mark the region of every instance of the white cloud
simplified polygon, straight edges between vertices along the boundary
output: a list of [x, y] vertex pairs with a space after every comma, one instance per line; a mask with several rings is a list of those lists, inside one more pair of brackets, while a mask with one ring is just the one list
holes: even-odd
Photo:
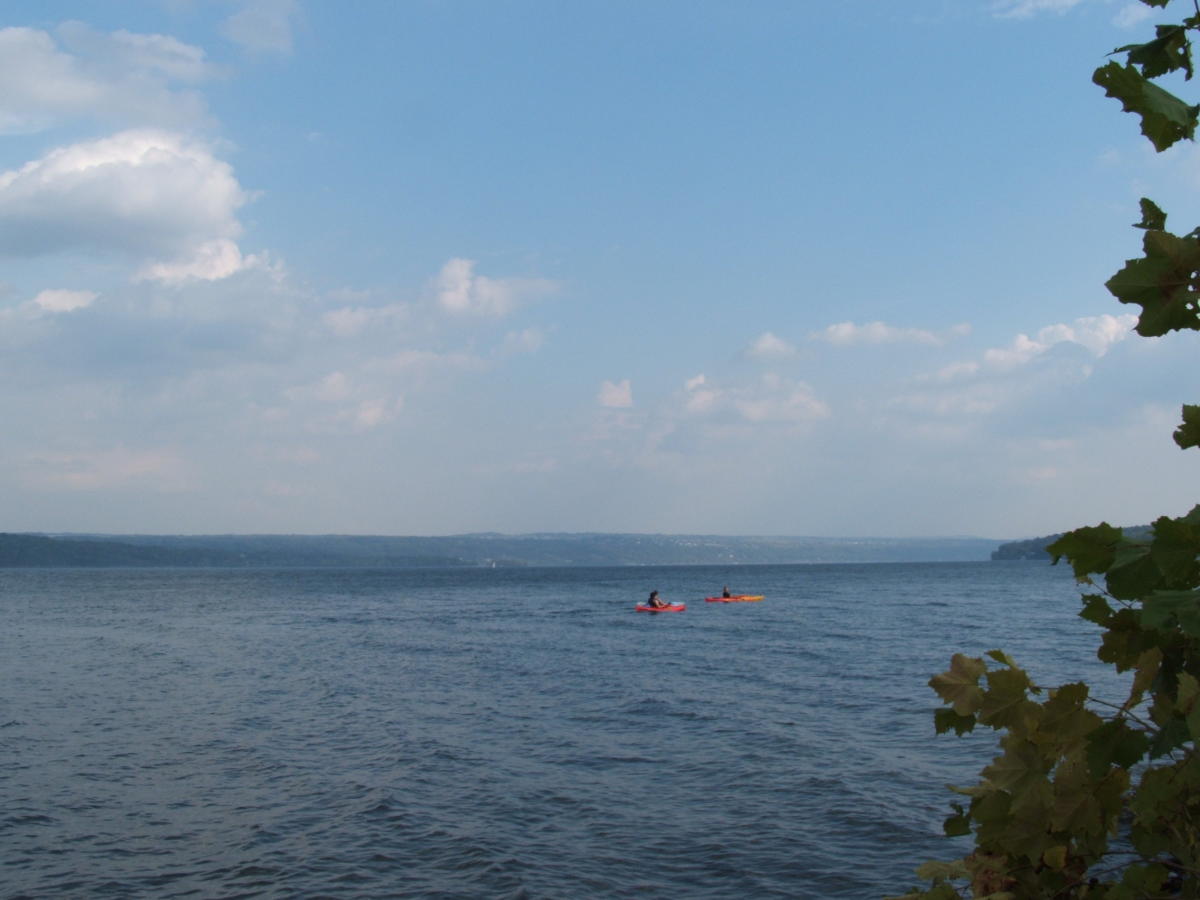
[[80, 57], [86, 57], [93, 69], [127, 77], [153, 75], [172, 80], [188, 83], [199, 83], [213, 78], [219, 72], [207, 59], [203, 49], [183, 43], [170, 35], [133, 33], [122, 29], [108, 34], [96, 31], [81, 22], [68, 22], [59, 27], [58, 32], [64, 43]]
[[1084, 0], [1001, 0], [993, 5], [993, 13], [1000, 18], [1028, 18], [1044, 12], [1049, 12], [1062, 14], [1080, 4]]
[[[933, 374], [912, 378], [909, 389], [902, 390], [888, 400], [887, 407], [918, 415], [980, 421], [986, 417], [997, 417], [1007, 428], [1020, 421], [1040, 423], [1035, 427], [1047, 429], [1046, 434], [1060, 434], [1069, 420], [1082, 421], [1095, 414], [1110, 415], [1108, 406], [1101, 412], [1084, 403], [1075, 403], [1070, 417], [1047, 398], [1076, 396], [1082, 385], [1097, 377], [1110, 380], [1119, 377], [1111, 366], [1102, 361], [1130, 334], [1137, 317], [1129, 313], [1115, 316], [1105, 314], [1047, 326], [1030, 335], [1018, 334], [1007, 346], [988, 349], [979, 358], [948, 365]], [[1109, 385], [1115, 406], [1120, 403]], [[909, 428], [914, 423], [907, 421], [900, 427]]]
[[49, 289], [41, 292], [31, 301], [31, 305], [40, 311], [52, 313], [65, 313], [88, 307], [99, 296], [95, 292], [74, 290], [56, 289]]
[[470, 353], [462, 351], [441, 352], [421, 349], [405, 349], [389, 356], [371, 361], [365, 367], [382, 374], [391, 375], [406, 374], [424, 376], [436, 371], [467, 371], [484, 369], [487, 365], [482, 359]]
[[372, 398], [360, 402], [353, 411], [352, 418], [355, 429], [360, 431], [372, 429], [392, 419], [401, 408], [403, 404], [402, 397], [390, 401], [383, 398]]
[[823, 419], [831, 415], [828, 405], [818, 398], [812, 387], [805, 382], [795, 381], [769, 373], [749, 386], [721, 387], [709, 386], [703, 375], [686, 382], [685, 410], [689, 415], [730, 417], [749, 423], [776, 423], [795, 424]]
[[[824, 331], [812, 334], [813, 339], [822, 340], [834, 345], [905, 343], [913, 343], [931, 345], [942, 345], [947, 338], [930, 331], [920, 329], [896, 327], [879, 321], [875, 321], [860, 325], [850, 322], [838, 323], [828, 326]], [[947, 332], [949, 337], [955, 337], [969, 332], [969, 326], [956, 325]]]
[[894, 408], [935, 416], [977, 416], [992, 413], [1013, 400], [1015, 388], [1002, 382], [984, 381], [936, 390], [900, 394], [888, 401], [888, 405]]
[[776, 359], [795, 355], [796, 351], [794, 346], [770, 332], [765, 332], [750, 344], [746, 354], [755, 359]]
[[105, 35], [76, 22], [64, 24], [56, 31], [65, 48], [50, 33], [32, 28], [13, 27], [0, 29], [0, 133], [34, 133], [65, 119], [85, 117], [143, 125], [175, 126], [205, 122], [207, 115], [204, 100], [194, 91], [174, 89], [174, 82], [196, 83], [218, 74], [200, 49], [163, 35], [136, 34], [122, 30]]
[[545, 333], [540, 328], [527, 328], [520, 331], [508, 332], [504, 337], [500, 349], [501, 355], [508, 356], [535, 352], [543, 346], [545, 339]]
[[554, 282], [544, 279], [530, 279], [518, 278], [496, 279], [474, 274], [475, 261], [463, 258], [454, 258], [445, 263], [435, 281], [436, 300], [439, 306], [451, 314], [500, 317], [508, 314], [522, 301], [551, 293], [558, 287]]
[[71, 251], [120, 251], [144, 262], [141, 277], [175, 280], [191, 277], [211, 280], [224, 277], [255, 262], [242, 256], [234, 241], [242, 229], [234, 213], [249, 199], [228, 164], [216, 158], [207, 146], [177, 134], [153, 130], [130, 130], [99, 140], [60, 147], [18, 169], [0, 173], [0, 256], [29, 257]]
[[369, 329], [385, 328], [391, 325], [404, 320], [408, 317], [409, 308], [401, 303], [375, 307], [368, 306], [350, 307], [340, 307], [323, 314], [322, 321], [337, 337], [348, 338], [357, 337]]
[[970, 361], [964, 361], [945, 366], [937, 371], [933, 376], [920, 377], [916, 380], [952, 381], [972, 376], [978, 373], [981, 367], [978, 362]]
[[188, 490], [192, 485], [185, 461], [172, 450], [133, 450], [119, 446], [108, 450], [86, 453], [64, 453], [38, 454], [26, 459], [27, 478], [46, 487], [73, 490], [101, 490], [129, 484], [136, 484], [153, 489], [172, 491]]
[[699, 374], [685, 381], [684, 387], [686, 394], [684, 405], [685, 413], [704, 416], [716, 409], [722, 399], [722, 391], [710, 387], [707, 377], [703, 374]]
[[596, 399], [600, 405], [607, 408], [629, 408], [633, 406], [631, 384], [629, 379], [625, 379], [619, 382], [604, 381], [601, 385]]
[[1008, 347], [989, 349], [984, 353], [984, 362], [995, 368], [1005, 369], [1023, 365], [1058, 344], [1073, 343], [1085, 348], [1098, 358], [1104, 356], [1112, 346], [1129, 335], [1137, 320], [1136, 314], [1125, 314], [1114, 316], [1106, 314], [1100, 316], [1079, 318], [1073, 324], [1057, 324], [1044, 327], [1033, 338], [1019, 333]]
[[349, 378], [342, 372], [333, 372], [321, 380], [314, 389], [314, 393], [317, 398], [326, 402], [339, 402], [345, 400], [350, 394]]
[[227, 38], [251, 51], [288, 54], [293, 50], [293, 19], [300, 13], [296, 0], [248, 0], [241, 9], [226, 20], [222, 30]]
[[1152, 16], [1153, 12], [1150, 8], [1139, 2], [1125, 4], [1114, 18], [1114, 24], [1120, 28], [1130, 28], [1139, 24]]
[[745, 394], [734, 398], [734, 405], [748, 422], [800, 422], [823, 418], [829, 415], [829, 408], [816, 397], [812, 388], [804, 382], [794, 382], [772, 375], [763, 377], [760, 387], [761, 392], [756, 395]]
[[312, 383], [287, 389], [283, 393], [288, 405], [284, 408], [270, 408], [266, 414], [267, 419], [277, 421], [289, 418], [299, 421], [307, 431], [317, 433], [358, 433], [371, 430], [394, 420], [404, 405], [404, 398], [379, 385], [339, 370], [330, 373]]
[[159, 281], [169, 284], [176, 284], [190, 280], [216, 281], [226, 278], [241, 271], [258, 266], [264, 261], [256, 255], [243, 256], [235, 241], [224, 238], [206, 242], [194, 248], [190, 256], [171, 262], [149, 263], [141, 267], [135, 275], [135, 280], [146, 280]]
[[374, 311], [368, 308], [343, 307], [323, 313], [322, 319], [328, 328], [336, 335], [340, 337], [353, 337], [361, 333], [372, 319]]

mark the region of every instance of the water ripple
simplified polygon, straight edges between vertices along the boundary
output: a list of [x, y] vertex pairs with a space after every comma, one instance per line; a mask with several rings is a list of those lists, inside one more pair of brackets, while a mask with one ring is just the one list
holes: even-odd
[[[941, 785], [969, 781], [993, 749], [981, 736], [933, 739], [927, 679], [958, 649], [974, 653], [1002, 645], [1046, 683], [1097, 675], [1091, 628], [1074, 617], [1078, 602], [1068, 573], [1030, 564], [483, 571], [0, 571], [0, 679], [0, 833], [5, 843], [5, 898], [82, 897], [366, 897], [863, 898], [905, 887], [919, 861], [956, 852], [939, 831], [949, 800]], [[690, 604], [683, 616], [639, 617], [630, 609], [650, 585]], [[734, 580], [769, 596], [761, 605], [704, 605], [699, 598]]]

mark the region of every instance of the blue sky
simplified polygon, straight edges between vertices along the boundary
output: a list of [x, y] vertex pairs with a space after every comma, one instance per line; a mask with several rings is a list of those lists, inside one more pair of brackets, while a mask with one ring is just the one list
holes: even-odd
[[1109, 50], [1152, 34], [1150, 10], [1126, 0], [840, 0], [836, 3], [684, 0], [421, 0], [339, 3], [304, 0], [125, 0], [6, 4], [0, 27], [0, 414], [4, 531], [383, 533], [595, 531], [862, 536], [1032, 536], [1102, 520], [1129, 525], [1190, 509], [1196, 463], [1170, 440], [1181, 403], [1200, 401], [1190, 335], [1143, 340], [1102, 284], [1139, 247], [1137, 198], [1155, 197], [1180, 233], [1200, 222], [1200, 159], [1191, 145], [1155, 157], [1130, 117], [1089, 81]]

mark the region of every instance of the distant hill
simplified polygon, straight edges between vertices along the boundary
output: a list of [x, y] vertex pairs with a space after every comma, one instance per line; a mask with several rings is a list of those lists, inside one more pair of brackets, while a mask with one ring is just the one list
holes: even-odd
[[1063, 534], [1059, 533], [1052, 535], [1005, 543], [991, 553], [991, 560], [1049, 559], [1050, 555], [1046, 548]]
[[[1064, 533], [1058, 533], [1052, 535], [1005, 543], [991, 553], [991, 560], [1042, 559], [1050, 559], [1047, 547], [1062, 537]], [[1152, 526], [1148, 525], [1122, 527], [1122, 531], [1126, 537], [1138, 539], [1149, 536], [1152, 530]]]
[[997, 542], [981, 538], [909, 539], [867, 538], [752, 537], [697, 535], [566, 533], [511, 535], [485, 533], [440, 537], [408, 537], [324, 535], [219, 535], [197, 536], [67, 534], [0, 534], [0, 566], [315, 567], [395, 568], [400, 567], [507, 566], [601, 566], [969, 561], [987, 560]]

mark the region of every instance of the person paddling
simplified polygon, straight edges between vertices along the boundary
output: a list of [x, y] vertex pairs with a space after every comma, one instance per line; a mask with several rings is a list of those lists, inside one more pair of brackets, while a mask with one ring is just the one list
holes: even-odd
[[732, 596], [729, 589], [727, 585], [723, 587], [722, 598], [729, 598]]
[[660, 598], [658, 590], [652, 590], [649, 595], [649, 597], [646, 605], [656, 608], [664, 608], [669, 605]]

